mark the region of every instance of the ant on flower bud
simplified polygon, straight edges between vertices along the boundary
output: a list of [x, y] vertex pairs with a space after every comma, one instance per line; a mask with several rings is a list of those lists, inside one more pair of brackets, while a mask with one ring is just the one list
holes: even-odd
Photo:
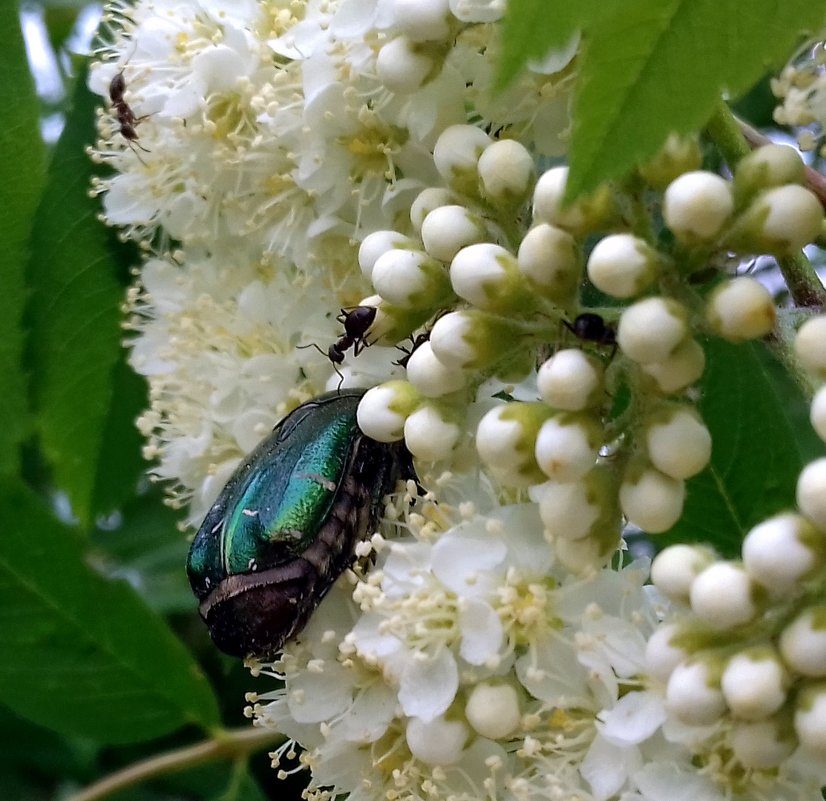
[[601, 315], [594, 313], [581, 313], [571, 322], [562, 319], [562, 323], [574, 336], [583, 341], [593, 342], [598, 345], [612, 347], [611, 358], [615, 355], [618, 346], [615, 328], [607, 323]]

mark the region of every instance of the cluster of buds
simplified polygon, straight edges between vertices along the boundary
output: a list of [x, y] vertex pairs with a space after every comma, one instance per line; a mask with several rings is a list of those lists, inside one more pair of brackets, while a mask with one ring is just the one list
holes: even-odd
[[[516, 141], [494, 140], [473, 125], [447, 128], [435, 145], [434, 161], [447, 187], [425, 189], [411, 208], [411, 236], [388, 230], [371, 234], [361, 243], [360, 266], [378, 294], [361, 302], [378, 308], [370, 337], [393, 344], [434, 318], [407, 362], [407, 380], [389, 382], [366, 393], [359, 412], [359, 424], [367, 434], [383, 442], [403, 438], [413, 455], [428, 462], [449, 459], [473, 421], [467, 410], [482, 383], [494, 377], [503, 385], [521, 381], [533, 398], [484, 405], [476, 416], [475, 444], [482, 462], [503, 486], [530, 488], [558, 557], [573, 570], [605, 562], [618, 543], [623, 518], [650, 534], [668, 531], [682, 515], [687, 481], [711, 461], [711, 436], [686, 391], [702, 377], [706, 358], [697, 336], [713, 334], [736, 344], [768, 335], [775, 326], [776, 306], [767, 289], [751, 276], [722, 277], [704, 296], [692, 290], [689, 277], [706, 269], [711, 255], [723, 252], [788, 254], [819, 234], [824, 214], [817, 197], [801, 185], [805, 168], [793, 148], [770, 145], [742, 160], [732, 181], [699, 169], [696, 144], [674, 139], [639, 176], [662, 195], [663, 219], [675, 238], [669, 251], [640, 235], [621, 230], [602, 236], [586, 255], [585, 238], [629, 226], [621, 211], [631, 206], [625, 189], [606, 186], [565, 206], [566, 166], [549, 169], [535, 180], [529, 152]], [[585, 311], [577, 296], [585, 277], [617, 305]], [[627, 408], [615, 414], [614, 395], [623, 386], [631, 391]], [[574, 324], [585, 318], [601, 327], [596, 333]], [[531, 225], [523, 235], [514, 223], [530, 215]], [[559, 350], [569, 330], [581, 340]]]

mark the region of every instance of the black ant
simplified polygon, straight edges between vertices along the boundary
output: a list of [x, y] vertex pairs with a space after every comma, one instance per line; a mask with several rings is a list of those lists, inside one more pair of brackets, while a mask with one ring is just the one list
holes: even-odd
[[611, 358], [615, 355], [618, 346], [614, 327], [607, 323], [601, 315], [594, 313], [582, 313], [575, 318], [572, 323], [562, 319], [563, 325], [580, 340], [592, 342], [599, 345], [612, 347]]
[[112, 78], [109, 87], [109, 94], [111, 102], [116, 114], [119, 125], [119, 131], [129, 146], [134, 152], [136, 147], [146, 152], [151, 152], [140, 145], [137, 141], [139, 137], [136, 129], [138, 124], [150, 115], [136, 117], [133, 111], [123, 97], [126, 90], [126, 84], [123, 69]]
[[405, 354], [400, 358], [392, 363], [406, 369], [409, 361], [414, 352], [423, 344], [429, 340], [430, 335], [430, 331], [424, 331], [413, 337], [412, 335], [409, 337], [411, 341], [411, 346], [409, 350], [407, 348], [400, 346], [396, 346]]

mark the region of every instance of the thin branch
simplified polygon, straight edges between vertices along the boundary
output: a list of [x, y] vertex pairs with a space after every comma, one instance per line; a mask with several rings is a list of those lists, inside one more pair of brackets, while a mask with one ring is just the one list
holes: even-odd
[[167, 774], [181, 771], [210, 761], [236, 759], [284, 742], [285, 736], [271, 730], [255, 727], [245, 728], [222, 732], [214, 738], [173, 751], [167, 752], [133, 764], [102, 779], [76, 794], [69, 797], [65, 801], [97, 801], [125, 788]]

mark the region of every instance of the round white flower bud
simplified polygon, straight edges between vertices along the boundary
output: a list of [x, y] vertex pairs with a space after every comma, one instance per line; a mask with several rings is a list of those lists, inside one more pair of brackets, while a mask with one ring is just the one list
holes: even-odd
[[826, 605], [807, 607], [789, 624], [784, 628], [779, 641], [780, 651], [787, 665], [796, 672], [805, 676], [817, 678], [826, 676]]
[[535, 454], [537, 463], [546, 475], [554, 481], [563, 482], [575, 481], [581, 478], [595, 466], [600, 444], [601, 427], [596, 419], [581, 413], [560, 413], [543, 422], [536, 439]]
[[459, 721], [449, 721], [442, 717], [438, 717], [431, 721], [426, 722], [418, 718], [412, 718], [407, 722], [406, 735], [407, 745], [415, 758], [429, 765], [452, 765], [459, 761], [469, 734], [467, 726]]
[[448, 189], [441, 187], [430, 187], [421, 191], [417, 196], [411, 205], [410, 214], [410, 219], [413, 227], [416, 232], [420, 232], [424, 220], [429, 213], [439, 207], [455, 203], [455, 199], [452, 193]]
[[465, 385], [465, 374], [459, 369], [447, 367], [436, 357], [429, 342], [424, 342], [414, 350], [409, 359], [406, 367], [408, 380], [422, 396], [430, 398], [440, 397], [462, 389]]
[[649, 458], [654, 466], [663, 473], [675, 479], [687, 479], [702, 471], [710, 461], [712, 444], [711, 435], [697, 414], [685, 407], [671, 407], [661, 413], [654, 415], [645, 432], [645, 440]]
[[534, 178], [534, 163], [530, 153], [523, 145], [515, 140], [507, 139], [494, 142], [485, 149], [478, 161], [478, 170], [484, 197], [495, 203], [513, 205], [520, 203], [527, 197]]
[[532, 296], [523, 277], [518, 270], [516, 258], [503, 247], [490, 243], [479, 243], [462, 248], [455, 256], [450, 265], [450, 281], [456, 294], [478, 308], [486, 311], [501, 312], [516, 309], [522, 311], [531, 304]]
[[450, 13], [448, 0], [393, 0], [393, 19], [396, 27], [403, 31], [407, 36], [416, 41], [438, 41], [446, 39], [450, 31], [448, 20]]
[[796, 700], [796, 709], [794, 717], [794, 728], [801, 745], [805, 749], [814, 752], [821, 758], [826, 757], [826, 682], [817, 682], [803, 687]]
[[810, 420], [813, 427], [818, 436], [826, 443], [826, 385], [823, 385], [815, 394], [812, 401], [810, 409]]
[[663, 210], [665, 222], [679, 240], [690, 245], [713, 241], [722, 230], [734, 208], [734, 200], [729, 183], [718, 175], [705, 171], [694, 171], [683, 174], [670, 183], [665, 192]]
[[657, 252], [644, 240], [627, 233], [608, 235], [600, 240], [592, 250], [587, 263], [587, 272], [592, 283], [603, 292], [616, 298], [630, 298], [640, 293], [651, 285], [658, 273]]
[[692, 612], [716, 629], [728, 629], [750, 622], [759, 613], [755, 600], [756, 588], [749, 575], [741, 565], [730, 562], [720, 561], [709, 566], [698, 575], [692, 584], [689, 595]]
[[397, 36], [382, 46], [376, 57], [376, 74], [379, 79], [389, 91], [401, 94], [410, 94], [420, 88], [433, 69], [433, 61], [428, 55], [419, 51], [411, 40], [405, 36]]
[[619, 346], [628, 357], [643, 364], [664, 362], [688, 336], [687, 313], [684, 307], [676, 301], [660, 297], [652, 297], [637, 302], [626, 308], [621, 315], [617, 332], [617, 341]]
[[701, 345], [695, 340], [690, 338], [683, 341], [664, 361], [641, 365], [641, 369], [655, 381], [659, 389], [665, 393], [674, 393], [684, 389], [696, 382], [701, 376], [705, 367], [705, 352]]
[[645, 655], [646, 667], [649, 674], [662, 683], [666, 683], [676, 667], [688, 658], [689, 652], [675, 644], [682, 631], [681, 625], [674, 623], [667, 623], [659, 626], [649, 638], [646, 647]]
[[536, 463], [534, 452], [536, 437], [540, 427], [551, 412], [545, 404], [510, 402], [493, 408], [483, 416], [478, 425], [476, 435], [476, 447], [481, 460], [502, 483], [511, 486], [528, 486], [542, 482], [545, 477]]
[[826, 456], [809, 463], [803, 470], [798, 479], [796, 490], [796, 496], [797, 504], [802, 513], [821, 531], [826, 532]]
[[467, 245], [484, 242], [488, 236], [484, 223], [477, 215], [471, 213], [466, 207], [459, 205], [447, 205], [436, 208], [427, 215], [422, 223], [421, 234], [425, 249], [432, 257], [449, 264], [456, 254]]
[[699, 545], [677, 544], [666, 548], [654, 558], [651, 568], [651, 578], [657, 589], [673, 601], [683, 603], [688, 602], [692, 583], [699, 574], [715, 561], [716, 555], [710, 547]]
[[776, 317], [776, 308], [771, 295], [763, 285], [753, 278], [746, 276], [739, 276], [728, 281], [714, 289], [707, 300], [706, 307], [706, 317], [711, 327], [718, 335], [732, 342], [740, 342], [765, 336], [773, 330]]
[[721, 679], [721, 688], [728, 707], [735, 716], [747, 720], [757, 720], [766, 718], [781, 708], [786, 699], [789, 678], [778, 657], [770, 647], [756, 647], [738, 653], [731, 658], [724, 669]]
[[540, 223], [527, 232], [518, 248], [517, 259], [519, 269], [529, 282], [552, 300], [567, 301], [572, 297], [579, 283], [580, 271], [579, 251], [572, 236], [561, 229], [546, 223]]
[[604, 389], [604, 367], [598, 359], [577, 348], [560, 350], [540, 366], [537, 375], [537, 384], [541, 397], [550, 405], [558, 409], [572, 411], [579, 411], [598, 404], [602, 400]]
[[735, 192], [741, 200], [751, 197], [761, 190], [786, 184], [801, 184], [805, 182], [805, 166], [798, 152], [794, 147], [778, 144], [769, 144], [754, 150], [739, 161], [735, 170], [734, 185]]
[[535, 491], [539, 498], [539, 511], [548, 537], [552, 539], [562, 538], [574, 540], [586, 537], [590, 534], [593, 526], [603, 512], [602, 508], [585, 480], [561, 483], [550, 481], [538, 486]]
[[705, 661], [693, 660], [676, 665], [670, 676], [666, 688], [666, 706], [679, 720], [690, 725], [707, 725], [717, 722], [726, 711], [725, 701], [713, 671]]
[[476, 310], [463, 310], [456, 312], [451, 312], [439, 318], [431, 330], [430, 341], [433, 352], [441, 363], [450, 369], [459, 368], [481, 368], [490, 365], [512, 350], [518, 342], [518, 328], [512, 325], [510, 321], [503, 317], [496, 317]]
[[610, 190], [604, 185], [588, 196], [579, 198], [571, 204], [563, 204], [569, 170], [568, 166], [552, 167], [543, 173], [538, 180], [534, 190], [533, 207], [534, 223], [549, 223], [570, 231], [577, 235], [584, 234], [610, 219], [614, 211], [614, 206]]
[[433, 157], [437, 171], [451, 187], [472, 196], [476, 194], [478, 178], [477, 163], [483, 151], [492, 141], [482, 129], [472, 125], [453, 125], [445, 129], [440, 135], [435, 143]]
[[379, 386], [369, 389], [362, 398], [357, 409], [357, 424], [365, 435], [380, 442], [394, 442], [403, 438], [405, 421], [410, 413], [414, 411], [420, 400], [418, 395], [409, 383], [402, 381], [390, 381]]
[[759, 194], [737, 222], [733, 237], [734, 241], [756, 251], [782, 255], [799, 250], [814, 240], [820, 232], [824, 215], [823, 208], [815, 195], [806, 188], [793, 184], [768, 189]]
[[514, 688], [507, 684], [496, 684], [482, 683], [476, 685], [471, 692], [465, 707], [465, 715], [472, 728], [481, 736], [494, 740], [506, 738], [519, 728], [521, 716], [518, 694]]
[[777, 515], [762, 522], [751, 529], [746, 536], [742, 545], [742, 556], [744, 565], [750, 576], [776, 597], [795, 593], [802, 581], [822, 566], [824, 557], [824, 539], [804, 517], [791, 512]]
[[678, 520], [682, 512], [685, 496], [685, 483], [665, 475], [652, 467], [644, 470], [633, 478], [626, 478], [620, 486], [619, 497], [621, 508], [628, 521], [651, 534], [661, 533], [671, 528]]
[[404, 437], [406, 445], [412, 455], [424, 461], [438, 461], [449, 457], [456, 445], [461, 434], [461, 429], [456, 423], [445, 420], [439, 410], [432, 406], [426, 405], [419, 408], [408, 417], [404, 424]]
[[729, 740], [737, 760], [748, 769], [766, 770], [776, 767], [792, 754], [797, 745], [795, 738], [788, 729], [788, 725], [775, 719], [750, 722], [735, 722], [732, 728]]
[[818, 315], [807, 320], [797, 331], [794, 342], [795, 353], [805, 369], [820, 379], [826, 379], [826, 338], [826, 315]]
[[399, 249], [415, 249], [415, 243], [410, 238], [392, 230], [381, 230], [368, 234], [362, 241], [359, 248], [358, 257], [359, 266], [364, 276], [369, 280], [372, 274], [373, 268], [379, 257], [392, 250]]
[[402, 308], [426, 308], [435, 306], [441, 301], [449, 297], [451, 292], [448, 277], [444, 267], [422, 251], [395, 249], [382, 254], [375, 262], [371, 276], [373, 285], [381, 297], [389, 302]]

